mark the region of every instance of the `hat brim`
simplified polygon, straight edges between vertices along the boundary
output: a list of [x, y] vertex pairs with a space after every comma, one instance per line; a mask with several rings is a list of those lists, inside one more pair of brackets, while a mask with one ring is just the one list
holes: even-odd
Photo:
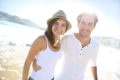
[[71, 24], [67, 19], [60, 17], [54, 17], [56, 18], [51, 18], [47, 20], [47, 24], [50, 24], [48, 23], [57, 18], [64, 19], [66, 21], [67, 21], [68, 24], [66, 32], [67, 31], [71, 29]]

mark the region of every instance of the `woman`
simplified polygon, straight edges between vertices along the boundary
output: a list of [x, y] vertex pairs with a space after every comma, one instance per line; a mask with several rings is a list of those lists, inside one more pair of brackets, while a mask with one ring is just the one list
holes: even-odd
[[61, 54], [60, 44], [59, 39], [60, 41], [60, 36], [64, 34], [65, 32], [71, 28], [71, 25], [67, 19], [65, 13], [61, 10], [59, 10], [59, 11], [55, 13], [52, 17], [53, 18], [48, 19], [47, 24], [48, 26], [46, 32], [45, 30], [45, 34], [37, 38], [33, 43], [31, 47], [28, 55], [25, 62], [23, 71], [23, 75], [22, 79], [25, 80], [29, 79], [28, 78], [28, 77], [30, 66], [34, 59], [36, 59], [36, 65], [40, 66], [40, 69], [38, 70], [33, 70], [30, 76], [29, 80], [50, 80], [54, 77], [53, 72], [54, 74], [54, 69], [58, 59], [60, 58], [62, 53]]

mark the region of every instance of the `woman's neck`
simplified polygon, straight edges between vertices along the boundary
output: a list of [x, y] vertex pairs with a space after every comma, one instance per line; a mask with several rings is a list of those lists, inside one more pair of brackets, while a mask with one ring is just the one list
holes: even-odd
[[55, 36], [54, 41], [57, 42], [58, 42], [58, 41], [60, 38], [61, 37]]
[[59, 43], [60, 39], [60, 37], [55, 37], [54, 40], [55, 41], [53, 46], [54, 48], [58, 48]]

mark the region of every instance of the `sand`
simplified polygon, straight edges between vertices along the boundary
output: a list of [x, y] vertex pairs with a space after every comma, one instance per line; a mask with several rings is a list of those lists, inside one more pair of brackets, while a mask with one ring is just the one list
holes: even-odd
[[[5, 43], [4, 44], [0, 44], [0, 80], [21, 80], [23, 67], [24, 62], [29, 50], [30, 46], [27, 46], [23, 44], [17, 45]], [[98, 74], [99, 80], [120, 80], [120, 58], [119, 60], [120, 56], [120, 50], [119, 50], [112, 48], [101, 45], [99, 53], [97, 63], [98, 61]], [[85, 80], [90, 80], [90, 79], [92, 80], [90, 73], [89, 67], [88, 70], [87, 69], [86, 74], [87, 72]]]
[[27, 54], [30, 47], [29, 46], [21, 45], [14, 45], [4, 44], [0, 44], [0, 80], [21, 80], [21, 77], [23, 65]]

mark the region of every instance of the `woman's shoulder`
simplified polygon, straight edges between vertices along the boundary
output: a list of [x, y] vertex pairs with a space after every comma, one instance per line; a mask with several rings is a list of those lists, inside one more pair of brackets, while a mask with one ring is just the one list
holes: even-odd
[[38, 36], [35, 41], [45, 41], [45, 35], [40, 35], [42, 36]]
[[43, 35], [39, 36], [35, 39], [35, 40], [32, 45], [36, 45], [34, 46], [39, 47], [41, 46], [41, 47], [45, 45], [46, 41], [45, 36]]

